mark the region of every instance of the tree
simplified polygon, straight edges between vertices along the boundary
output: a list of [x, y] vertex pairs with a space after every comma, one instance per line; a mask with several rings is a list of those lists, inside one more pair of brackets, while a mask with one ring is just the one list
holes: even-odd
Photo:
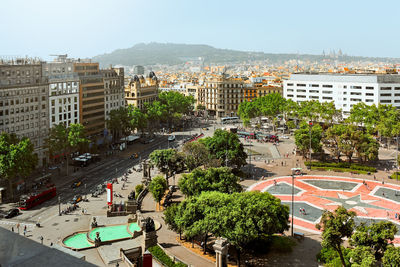
[[183, 194], [187, 196], [193, 196], [198, 195], [205, 191], [216, 191], [224, 193], [228, 193], [241, 192], [243, 187], [239, 184], [240, 178], [233, 174], [230, 168], [224, 167], [219, 168], [210, 168], [206, 170], [198, 169], [193, 170], [190, 174], [184, 174], [179, 183], [179, 187]]
[[369, 247], [373, 250], [373, 254], [377, 260], [380, 260], [387, 248], [389, 244], [389, 242], [394, 240], [394, 237], [398, 230], [395, 224], [391, 222], [385, 221], [380, 222], [371, 224], [372, 225], [367, 226], [364, 224], [362, 224], [356, 228], [356, 230], [351, 237], [350, 241], [351, 245], [358, 247], [361, 246]]
[[38, 159], [36, 154], [34, 154], [34, 147], [29, 138], [24, 137], [20, 139], [14, 134], [9, 135], [8, 133], [1, 133], [0, 138], [0, 176], [1, 176], [8, 180], [10, 193], [12, 199], [14, 198], [13, 189], [13, 181], [16, 177], [21, 176], [26, 176], [30, 175], [35, 168], [37, 164]]
[[66, 154], [67, 176], [69, 172], [69, 158], [72, 151], [76, 149], [81, 145], [89, 143], [89, 140], [85, 136], [84, 131], [84, 127], [80, 124], [70, 124], [69, 129], [63, 124], [59, 124], [53, 126], [50, 130], [49, 136], [46, 140], [47, 145], [52, 153], [56, 152]]
[[167, 181], [161, 176], [155, 176], [151, 181], [149, 185], [149, 190], [151, 194], [152, 194], [155, 201], [159, 204], [165, 194], [165, 192], [167, 188]]
[[151, 161], [161, 172], [165, 174], [166, 178], [170, 177], [169, 176], [170, 170], [170, 166], [171, 166], [177, 151], [173, 149], [162, 149], [160, 150], [154, 150], [149, 156], [149, 157]]
[[224, 162], [227, 160], [229, 165], [233, 165], [237, 168], [239, 168], [246, 164], [247, 155], [244, 151], [243, 145], [236, 134], [224, 130], [218, 129], [214, 132], [213, 137], [202, 138], [199, 142], [204, 144], [208, 150], [210, 154], [214, 156]]
[[204, 144], [199, 142], [189, 142], [184, 144], [183, 148], [183, 152], [185, 155], [185, 163], [188, 169], [191, 170], [195, 169], [195, 168], [200, 166], [206, 164], [210, 156], [208, 151]]
[[120, 109], [111, 110], [109, 115], [109, 119], [106, 122], [107, 128], [112, 131], [113, 139], [114, 141], [119, 139], [121, 134], [121, 133], [125, 136], [129, 135], [132, 129], [130, 121], [131, 120], [130, 113], [130, 108], [132, 108], [132, 106], [127, 107], [129, 108], [123, 107], [118, 108]]
[[389, 246], [385, 252], [383, 258], [382, 257], [382, 262], [384, 267], [394, 267], [399, 265], [400, 259], [400, 248], [392, 246]]
[[147, 124], [149, 132], [152, 133], [158, 127], [159, 127], [160, 123], [163, 119], [167, 118], [168, 113], [166, 105], [161, 103], [160, 101], [154, 101], [151, 103], [147, 102], [144, 104], [147, 121]]
[[148, 125], [147, 116], [142, 110], [137, 107], [130, 105], [129, 107], [128, 105], [128, 110], [129, 114], [130, 122], [129, 122], [132, 129], [136, 129], [142, 133], [143, 135], [144, 130], [147, 126]]
[[310, 127], [311, 129], [311, 149], [315, 152], [320, 152], [322, 148], [321, 142], [322, 136], [322, 127], [318, 124], [317, 124], [313, 126], [308, 125], [306, 122], [302, 122], [299, 129], [295, 131], [295, 143], [298, 149], [302, 152], [303, 156], [306, 156], [309, 150], [310, 144]]
[[188, 114], [193, 108], [194, 100], [193, 96], [186, 96], [178, 92], [170, 91], [166, 92], [162, 92], [158, 95], [159, 101], [166, 109], [166, 114], [165, 112], [163, 119], [167, 121], [170, 128], [172, 122], [180, 120], [184, 114]]
[[374, 254], [371, 248], [366, 246], [358, 246], [351, 250], [350, 250], [348, 255], [352, 264], [350, 265], [353, 267], [375, 267], [377, 262], [374, 256]]
[[346, 132], [346, 128], [347, 126], [343, 124], [335, 124], [327, 129], [325, 132], [324, 139], [323, 137], [324, 143], [325, 145], [328, 150], [330, 150], [333, 155], [336, 156], [338, 162], [340, 162], [341, 152], [342, 154], [342, 148], [340, 145], [342, 141], [342, 135]]
[[177, 218], [181, 216], [179, 206], [178, 204], [174, 204], [172, 205], [171, 205], [164, 210], [164, 216], [163, 218], [165, 222], [168, 226], [168, 228], [179, 233], [180, 235], [180, 240], [182, 231], [181, 227], [178, 222]]
[[340, 257], [343, 266], [346, 266], [345, 260], [343, 256], [342, 249], [342, 243], [344, 242], [344, 238], [348, 238], [352, 235], [355, 224], [354, 219], [356, 213], [352, 211], [347, 211], [344, 207], [340, 206], [333, 212], [326, 210], [323, 212], [320, 223], [316, 224], [316, 229], [321, 230], [322, 228], [322, 247], [331, 247], [337, 251]]
[[136, 197], [136, 199], [139, 195], [144, 189], [144, 185], [142, 184], [138, 184], [139, 185], [136, 185], [135, 189]]

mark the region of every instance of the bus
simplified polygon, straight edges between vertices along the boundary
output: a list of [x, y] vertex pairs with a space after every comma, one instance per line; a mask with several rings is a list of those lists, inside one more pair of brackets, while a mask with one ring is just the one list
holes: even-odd
[[19, 203], [19, 209], [22, 210], [27, 210], [36, 206], [56, 196], [56, 187], [53, 185], [48, 185], [47, 187], [42, 190], [37, 192], [26, 195], [21, 196]]
[[223, 124], [232, 123], [236, 123], [240, 122], [239, 119], [239, 117], [223, 117], [225, 118], [221, 118], [222, 125]]
[[256, 139], [256, 134], [253, 132], [248, 132], [238, 131], [237, 134], [239, 137], [249, 139]]

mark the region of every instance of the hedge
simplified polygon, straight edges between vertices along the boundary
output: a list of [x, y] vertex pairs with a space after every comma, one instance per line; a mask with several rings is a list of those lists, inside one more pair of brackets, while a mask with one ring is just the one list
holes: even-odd
[[[325, 167], [338, 168], [345, 169], [356, 170], [368, 172], [376, 172], [376, 168], [374, 167], [366, 166], [357, 164], [353, 164], [346, 162], [341, 162], [337, 163], [333, 162], [311, 162], [311, 166], [314, 167]], [[310, 166], [310, 162], [306, 161], [305, 164], [306, 166]]]
[[311, 167], [312, 170], [328, 171], [343, 172], [349, 172], [361, 174], [367, 174], [368, 172], [366, 171], [350, 169], [346, 168], [342, 168], [326, 167]]
[[157, 245], [149, 248], [148, 247], [149, 252], [159, 261], [166, 266], [171, 267], [187, 267], [187, 265], [183, 263], [179, 262], [176, 263], [172, 261], [172, 259]]

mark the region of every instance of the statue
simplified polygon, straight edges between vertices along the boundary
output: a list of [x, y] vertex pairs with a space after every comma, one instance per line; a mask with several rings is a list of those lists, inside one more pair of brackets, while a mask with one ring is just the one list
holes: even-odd
[[96, 237], [94, 241], [95, 241], [95, 245], [96, 247], [100, 246], [101, 242], [101, 239], [99, 235], [101, 234], [98, 232], [96, 232]]
[[93, 222], [91, 223], [91, 227], [94, 228], [98, 227], [97, 220], [96, 222], [96, 217], [93, 217]]
[[135, 198], [135, 191], [131, 191], [128, 197], [128, 200], [135, 200], [136, 196]]
[[155, 227], [154, 220], [152, 218], [148, 217], [144, 220], [143, 227], [144, 225], [144, 231], [146, 232], [150, 232], [155, 231]]

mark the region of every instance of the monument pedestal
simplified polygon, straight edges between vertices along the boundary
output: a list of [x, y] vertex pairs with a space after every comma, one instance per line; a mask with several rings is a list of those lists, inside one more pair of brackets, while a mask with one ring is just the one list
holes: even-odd
[[227, 265], [227, 255], [229, 246], [229, 242], [224, 238], [218, 238], [220, 239], [216, 240], [214, 245], [213, 246], [214, 249], [216, 253], [216, 267], [226, 267]]

